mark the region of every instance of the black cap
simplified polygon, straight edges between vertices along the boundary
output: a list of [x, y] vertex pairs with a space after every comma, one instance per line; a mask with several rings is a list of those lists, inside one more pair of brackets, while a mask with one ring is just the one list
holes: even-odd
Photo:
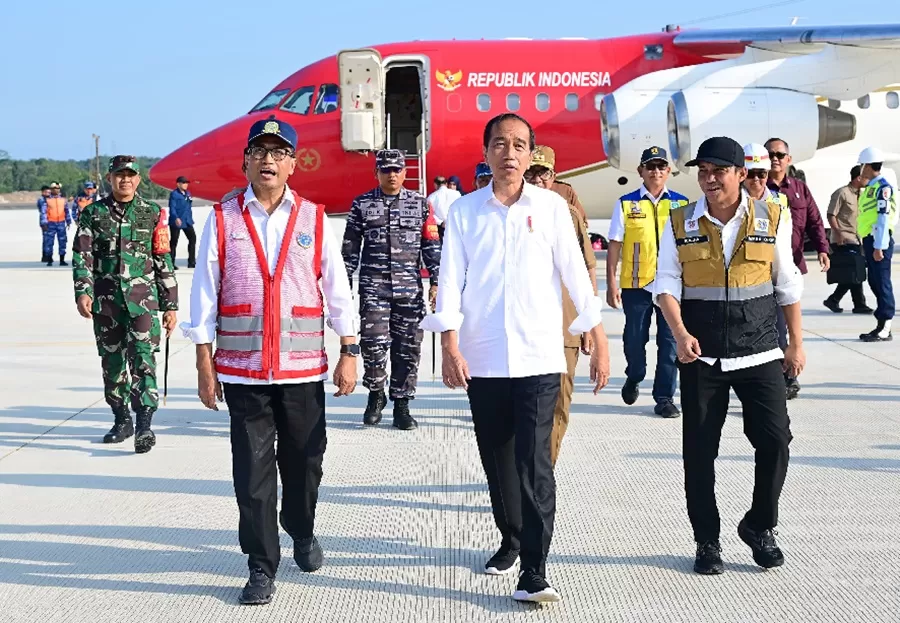
[[668, 162], [667, 151], [661, 147], [655, 146], [651, 146], [650, 148], [646, 149], [642, 152], [640, 163], [642, 165], [650, 161], [657, 160]]
[[190, 183], [190, 181], [187, 177], [183, 176], [179, 176], [176, 181], [178, 183]]
[[686, 166], [696, 166], [701, 162], [706, 162], [720, 166], [734, 166], [740, 168], [745, 167], [744, 154], [742, 146], [734, 140], [728, 137], [712, 137], [702, 142], [699, 147], [696, 158], [686, 163]]

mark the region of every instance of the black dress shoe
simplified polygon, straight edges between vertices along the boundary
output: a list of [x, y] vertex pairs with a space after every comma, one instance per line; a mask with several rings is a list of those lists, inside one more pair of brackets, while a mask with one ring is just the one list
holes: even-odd
[[843, 309], [839, 305], [838, 303], [829, 299], [825, 299], [823, 302], [824, 306], [834, 313], [842, 313]]
[[258, 605], [269, 604], [276, 589], [275, 588], [274, 578], [269, 578], [261, 569], [253, 569], [250, 573], [250, 577], [241, 594], [239, 600], [241, 604], [248, 605]]
[[627, 379], [621, 391], [622, 399], [628, 405], [634, 404], [639, 396], [639, 388], [637, 383]]
[[393, 418], [393, 426], [401, 430], [413, 430], [417, 428], [417, 422], [410, 414], [408, 404], [408, 398], [399, 398], [394, 399]]
[[382, 412], [387, 403], [387, 399], [382, 389], [378, 391], [370, 391], [366, 408], [363, 419], [363, 424], [369, 426], [376, 425], [382, 420]]
[[784, 557], [776, 542], [774, 530], [770, 529], [759, 531], [752, 530], [746, 523], [746, 518], [738, 524], [738, 536], [752, 549], [754, 561], [760, 566], [766, 568], [771, 568], [780, 566], [784, 564]]
[[855, 307], [852, 309], [852, 313], [855, 314], [869, 315], [873, 313], [874, 310], [866, 305], [859, 307]]
[[324, 554], [315, 536], [298, 540], [294, 542], [294, 559], [297, 565], [305, 572], [313, 572], [319, 569], [323, 565], [324, 559]]
[[700, 542], [697, 543], [696, 556], [693, 568], [696, 573], [706, 575], [716, 575], [724, 573], [724, 566], [721, 557], [721, 548], [719, 540]]

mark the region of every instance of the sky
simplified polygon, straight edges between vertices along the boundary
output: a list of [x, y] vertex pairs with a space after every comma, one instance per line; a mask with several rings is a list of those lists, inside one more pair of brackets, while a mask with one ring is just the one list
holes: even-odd
[[[0, 30], [0, 148], [15, 158], [85, 159], [94, 156], [93, 134], [99, 134], [101, 154], [125, 153], [162, 157], [188, 141], [247, 112], [277, 83], [300, 68], [343, 49], [410, 40], [588, 37], [600, 38], [659, 31], [671, 23], [693, 28], [787, 26], [795, 16], [800, 26], [874, 23], [862, 11], [851, 13], [846, 2], [834, 0], [787, 0], [746, 4], [650, 0], [623, 3], [598, 0], [570, 0], [566, 2], [453, 0], [445, 10], [437, 1], [395, 2], [328, 1], [236, 2], [228, 0], [154, 0], [150, 2], [109, 2], [105, 0], [48, 0], [7, 3]], [[881, 23], [900, 23], [900, 4], [881, 3], [876, 14]]]

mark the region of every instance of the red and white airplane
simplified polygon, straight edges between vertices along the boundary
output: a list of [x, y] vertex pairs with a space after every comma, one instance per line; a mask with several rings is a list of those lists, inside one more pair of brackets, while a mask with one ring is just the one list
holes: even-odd
[[298, 133], [297, 168], [288, 183], [312, 201], [325, 204], [328, 214], [346, 214], [354, 197], [374, 187], [374, 150], [386, 147], [405, 149], [409, 155], [408, 185], [427, 194], [430, 177], [458, 175], [471, 190], [474, 166], [482, 160], [482, 131], [487, 120], [505, 110], [519, 113], [534, 125], [538, 142], [555, 148], [559, 177], [574, 185], [590, 218], [608, 218], [617, 197], [641, 183], [635, 170], [641, 150], [653, 144], [667, 147], [676, 165], [669, 186], [693, 199], [700, 195], [695, 178], [684, 166], [706, 137], [727, 134], [743, 144], [778, 136], [788, 141], [795, 165], [803, 171], [821, 210], [826, 210], [831, 192], [849, 180], [849, 171], [863, 148], [872, 144], [891, 154], [892, 168], [900, 161], [900, 79], [900, 24], [888, 25], [686, 30], [671, 26], [658, 33], [609, 39], [417, 41], [344, 51], [305, 67], [281, 82], [248, 113], [193, 140], [158, 162], [149, 172], [153, 182], [172, 189], [178, 176], [189, 176], [193, 196], [214, 201], [247, 181], [239, 168], [249, 125], [272, 114], [293, 124]]

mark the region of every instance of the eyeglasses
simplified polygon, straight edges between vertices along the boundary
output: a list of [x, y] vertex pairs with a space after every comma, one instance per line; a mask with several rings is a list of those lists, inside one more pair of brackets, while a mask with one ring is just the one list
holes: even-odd
[[524, 177], [526, 181], [534, 180], [539, 178], [543, 181], [549, 181], [553, 177], [554, 173], [551, 169], [544, 169], [541, 171], [537, 170], [531, 171], [526, 171]]
[[293, 150], [281, 147], [275, 148], [267, 148], [260, 146], [254, 146], [246, 149], [244, 153], [256, 160], [260, 160], [265, 158], [266, 154], [271, 154], [275, 161], [280, 161], [289, 156], [293, 157], [294, 153]]
[[749, 169], [747, 175], [748, 179], [755, 178], [760, 179], [764, 179], [768, 178], [768, 171], [761, 169]]
[[770, 151], [768, 154], [771, 160], [772, 159], [776, 159], [781, 160], [790, 155], [785, 152], [778, 152]]

